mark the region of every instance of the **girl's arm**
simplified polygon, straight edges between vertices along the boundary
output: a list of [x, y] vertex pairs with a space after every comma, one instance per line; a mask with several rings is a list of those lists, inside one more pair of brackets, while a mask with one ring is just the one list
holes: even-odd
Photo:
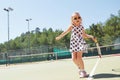
[[57, 35], [56, 40], [59, 40], [67, 34], [72, 30], [72, 26], [69, 26], [69, 28], [58, 36]]
[[91, 38], [96, 44], [97, 42], [97, 40], [94, 36], [86, 34], [84, 29], [83, 31], [83, 35], [81, 35], [85, 38]]

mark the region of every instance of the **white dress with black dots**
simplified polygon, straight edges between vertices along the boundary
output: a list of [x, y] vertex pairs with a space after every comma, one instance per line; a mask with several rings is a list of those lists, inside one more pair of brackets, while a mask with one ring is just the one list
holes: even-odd
[[71, 34], [70, 45], [70, 52], [76, 52], [83, 51], [83, 52], [87, 50], [87, 45], [85, 41], [82, 36], [84, 27], [81, 25], [79, 26], [73, 26]]

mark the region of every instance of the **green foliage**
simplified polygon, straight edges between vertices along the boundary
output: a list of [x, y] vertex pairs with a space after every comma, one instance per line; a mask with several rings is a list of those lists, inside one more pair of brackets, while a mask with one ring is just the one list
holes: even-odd
[[[31, 32], [22, 33], [21, 36], [15, 38], [14, 40], [10, 40], [9, 42], [6, 42], [2, 44], [0, 44], [0, 52], [4, 52], [8, 50], [7, 49], [13, 50], [18, 49], [23, 49], [27, 48], [26, 49], [30, 46], [30, 48], [37, 47], [43, 45], [49, 45], [51, 48], [52, 50], [52, 47], [59, 46], [65, 47], [69, 48], [70, 38], [70, 33], [65, 36], [65, 37], [58, 41], [55, 40], [55, 37], [62, 33], [64, 31], [60, 30], [55, 30], [55, 31], [51, 28], [48, 29], [44, 28], [41, 32], [39, 27], [36, 27], [34, 31], [33, 29]], [[116, 39], [120, 37], [120, 9], [118, 12], [118, 15], [113, 15], [112, 13], [109, 19], [107, 19], [105, 23], [99, 23], [90, 25], [90, 28], [89, 28], [85, 30], [86, 32], [87, 33], [94, 36], [98, 39], [98, 41], [100, 44], [101, 45], [113, 44], [114, 43]], [[90, 46], [95, 46], [94, 42], [92, 40], [88, 40], [88, 39], [86, 40], [89, 45], [90, 43]]]
[[116, 39], [120, 37], [120, 12], [119, 10], [118, 15], [115, 15], [111, 14], [110, 18], [107, 20], [106, 21], [103, 25], [102, 23], [92, 24], [90, 27], [90, 29], [87, 29], [86, 32], [87, 33], [92, 35], [96, 37], [97, 37], [98, 41], [100, 44], [100, 45], [104, 45], [113, 44]]

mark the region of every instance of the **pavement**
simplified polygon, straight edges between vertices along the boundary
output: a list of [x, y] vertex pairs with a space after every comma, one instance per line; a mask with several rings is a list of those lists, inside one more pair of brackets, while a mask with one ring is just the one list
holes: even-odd
[[30, 63], [14, 64], [10, 65], [6, 67], [5, 65], [0, 65], [0, 80], [120, 80], [120, 54], [115, 54], [117, 55], [112, 55], [102, 56], [102, 58], [94, 57], [84, 57], [83, 59], [85, 64], [85, 68], [90, 77], [86, 78], [79, 78], [78, 70], [74, 63], [73, 63], [71, 59], [52, 60], [50, 61], [34, 62]]

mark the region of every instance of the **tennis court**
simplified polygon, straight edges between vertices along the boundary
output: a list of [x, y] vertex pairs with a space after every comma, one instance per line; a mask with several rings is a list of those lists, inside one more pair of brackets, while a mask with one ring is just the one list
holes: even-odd
[[[96, 56], [92, 57], [85, 57], [83, 58], [85, 62], [85, 67], [88, 73], [92, 75], [93, 77], [93, 79], [87, 78], [79, 78], [78, 71], [76, 67], [72, 61], [71, 59], [54, 60], [49, 61], [37, 62], [29, 63], [17, 64], [13, 64], [7, 67], [4, 65], [0, 65], [0, 80], [120, 80], [120, 54], [116, 54], [112, 55], [109, 55], [105, 56], [105, 55], [100, 59], [97, 57]], [[95, 69], [95, 65], [97, 63], [96, 67]], [[98, 64], [97, 62], [98, 60]]]

